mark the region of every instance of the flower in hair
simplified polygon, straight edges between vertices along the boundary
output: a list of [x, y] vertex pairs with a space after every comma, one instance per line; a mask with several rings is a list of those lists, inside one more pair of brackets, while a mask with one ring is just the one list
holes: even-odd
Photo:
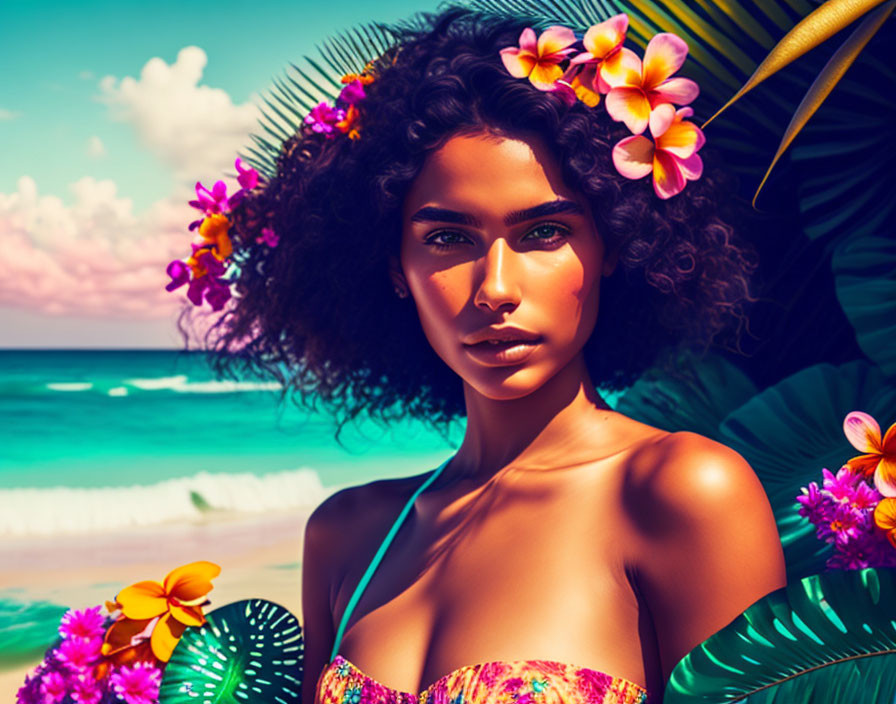
[[667, 199], [681, 192], [689, 180], [696, 180], [702, 175], [703, 163], [697, 152], [706, 140], [702, 132], [694, 123], [682, 119], [693, 115], [693, 110], [688, 107], [677, 110], [670, 104], [662, 104], [651, 114], [650, 127], [654, 142], [639, 134], [624, 138], [613, 147], [612, 154], [613, 163], [620, 174], [631, 179], [638, 179], [652, 173], [655, 193], [662, 199]]
[[614, 120], [623, 122], [635, 134], [642, 134], [648, 125], [652, 111], [661, 104], [687, 105], [699, 95], [699, 86], [691, 79], [671, 76], [683, 64], [688, 52], [687, 43], [672, 33], [659, 33], [650, 40], [645, 50], [643, 62], [633, 51], [626, 49], [620, 50], [620, 58], [615, 71], [608, 71], [604, 76], [611, 88], [606, 99], [607, 111]]
[[[235, 162], [240, 189], [228, 197], [226, 182], [218, 180], [210, 191], [197, 181], [196, 188], [197, 199], [189, 202], [191, 206], [203, 212], [204, 217], [192, 222], [188, 229], [192, 231], [198, 229], [198, 240], [191, 243], [192, 254], [185, 260], [175, 260], [169, 263], [166, 272], [171, 280], [166, 286], [166, 290], [173, 291], [188, 283], [187, 297], [194, 305], [199, 306], [206, 300], [215, 312], [220, 310], [231, 297], [229, 282], [223, 277], [227, 270], [233, 250], [233, 244], [228, 233], [232, 224], [230, 214], [248, 192], [258, 186], [259, 176], [255, 169], [244, 166], [239, 158]], [[279, 238], [270, 227], [265, 227], [256, 242], [272, 248], [278, 244]]]
[[342, 121], [346, 117], [344, 109], [331, 106], [325, 101], [320, 101], [309, 113], [304, 119], [304, 123], [310, 127], [315, 132], [324, 134], [327, 138], [331, 138], [335, 137], [336, 124]]
[[[536, 38], [535, 30], [527, 26], [520, 35], [519, 45], [500, 49], [500, 57], [509, 73], [518, 78], [527, 78], [539, 90], [553, 92], [570, 107], [579, 101], [592, 109], [598, 105], [602, 94], [606, 95], [606, 110], [613, 120], [624, 123], [633, 134], [617, 143], [612, 150], [612, 160], [618, 172], [626, 178], [639, 179], [652, 173], [654, 189], [660, 198], [667, 199], [681, 192], [688, 181], [699, 179], [704, 165], [697, 152], [706, 140], [696, 124], [683, 120], [694, 113], [689, 107], [676, 110], [675, 105], [686, 105], [697, 97], [700, 89], [693, 80], [672, 76], [684, 63], [688, 51], [687, 44], [673, 33], [656, 34], [647, 45], [643, 62], [633, 50], [623, 47], [628, 27], [628, 16], [622, 13], [589, 27], [580, 43], [572, 29], [557, 25], [551, 26]], [[642, 135], [649, 126], [654, 141]], [[580, 47], [585, 50], [572, 56]]]
[[548, 28], [537, 37], [533, 29], [528, 26], [520, 35], [518, 47], [508, 47], [499, 51], [505, 67], [512, 75], [519, 78], [528, 78], [533, 85], [540, 90], [547, 91], [556, 90], [555, 82], [565, 75], [559, 64], [576, 50], [572, 46], [577, 40], [572, 30], [566, 27], [555, 25]]
[[608, 78], [612, 80], [623, 70], [623, 60], [622, 46], [625, 39], [628, 26], [628, 15], [621, 13], [588, 29], [583, 38], [584, 52], [578, 54], [570, 60], [570, 67], [581, 65], [582, 69], [575, 78], [579, 85], [574, 87], [579, 98], [592, 108], [598, 104], [601, 95], [609, 92]]

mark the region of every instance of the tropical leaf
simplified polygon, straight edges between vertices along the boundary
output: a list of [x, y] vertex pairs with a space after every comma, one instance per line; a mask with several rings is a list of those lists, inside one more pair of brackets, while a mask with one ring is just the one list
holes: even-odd
[[883, 0], [828, 0], [805, 17], [782, 38], [734, 96], [725, 103], [703, 126], [704, 128], [719, 114], [762, 82], [861, 17], [883, 2]]
[[283, 143], [297, 132], [309, 111], [321, 101], [333, 101], [342, 88], [341, 77], [348, 73], [360, 73], [368, 63], [377, 59], [395, 42], [396, 36], [387, 25], [380, 23], [367, 23], [326, 39], [318, 45], [319, 58], [304, 56], [300, 64], [292, 63], [281, 78], [275, 79], [269, 96], [263, 97], [264, 105], [258, 124], [268, 137], [255, 134], [249, 135], [257, 146], [245, 155], [246, 160], [268, 180], [276, 174], [276, 163]]
[[676, 367], [685, 373], [687, 378], [674, 378], [664, 373], [646, 372], [619, 399], [615, 410], [644, 423], [672, 432], [684, 430], [698, 433], [718, 440], [720, 422], [731, 412], [756, 394], [757, 389], [745, 374], [718, 354], [709, 353], [700, 359], [690, 352], [679, 357]]
[[159, 697], [160, 704], [178, 704], [196, 701], [197, 697], [208, 704], [246, 702], [261, 704], [300, 704], [303, 678], [304, 648], [302, 629], [296, 618], [287, 610], [272, 602], [259, 599], [250, 599], [225, 605], [207, 614], [207, 622], [203, 626], [187, 628], [174, 650], [164, 671]]
[[758, 195], [775, 165], [811, 117], [818, 109], [869, 41], [877, 32], [896, 7], [896, 0], [891, 0], [870, 13], [830, 59], [813, 83], [797, 108], [772, 160], [753, 197], [754, 208]]
[[822, 571], [831, 552], [830, 546], [816, 538], [814, 525], [797, 513], [799, 507], [795, 498], [810, 481], [820, 481], [822, 467], [836, 472], [855, 453], [842, 431], [843, 420], [850, 411], [862, 410], [876, 417], [888, 417], [896, 406], [896, 385], [886, 379], [880, 369], [861, 359], [838, 367], [827, 364], [818, 364], [798, 372], [756, 395], [728, 415], [719, 426], [719, 440], [739, 452], [752, 466], [768, 495], [776, 520], [784, 551], [788, 577], [792, 579]]
[[869, 237], [847, 239], [834, 252], [832, 260], [837, 296], [844, 311], [855, 329], [859, 344], [868, 357], [876, 363], [886, 377], [891, 379], [896, 378], [896, 240], [883, 237]]
[[739, 701], [751, 704], [840, 704], [847, 701], [868, 704], [892, 704], [896, 683], [896, 569], [872, 568], [852, 571], [833, 571], [807, 576], [761, 598], [719, 631], [691, 650], [673, 669], [663, 697], [664, 704], [720, 704]]

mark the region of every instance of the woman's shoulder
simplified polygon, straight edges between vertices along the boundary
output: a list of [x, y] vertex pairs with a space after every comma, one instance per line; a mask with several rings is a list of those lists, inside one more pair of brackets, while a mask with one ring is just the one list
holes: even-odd
[[314, 509], [307, 522], [306, 530], [340, 551], [345, 543], [357, 547], [361, 542], [359, 536], [384, 534], [388, 527], [387, 523], [393, 521], [415, 488], [424, 479], [423, 474], [411, 477], [387, 478], [341, 487], [329, 495]]
[[635, 519], [649, 520], [653, 524], [664, 519], [675, 522], [711, 510], [712, 506], [728, 505], [735, 500], [740, 504], [751, 499], [765, 500], [765, 492], [754, 471], [738, 452], [725, 444], [691, 431], [678, 431], [664, 434], [643, 445], [629, 464], [626, 479], [627, 494], [626, 498]]

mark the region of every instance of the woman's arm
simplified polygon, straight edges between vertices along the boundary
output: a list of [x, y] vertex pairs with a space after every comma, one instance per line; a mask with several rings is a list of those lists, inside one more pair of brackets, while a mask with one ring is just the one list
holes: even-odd
[[784, 556], [772, 510], [761, 482], [747, 462], [735, 450], [695, 433], [681, 432], [668, 436], [659, 446], [659, 459], [640, 485], [637, 523], [643, 532], [644, 546], [637, 568], [638, 586], [650, 610], [659, 647], [664, 685], [681, 658], [763, 596], [786, 585]]
[[330, 602], [331, 569], [332, 557], [336, 547], [329, 517], [333, 512], [332, 506], [335, 496], [331, 496], [316, 508], [306, 523], [301, 571], [302, 577], [302, 621], [304, 644], [304, 662], [302, 704], [314, 704], [317, 679], [328, 662], [335, 637], [332, 621]]

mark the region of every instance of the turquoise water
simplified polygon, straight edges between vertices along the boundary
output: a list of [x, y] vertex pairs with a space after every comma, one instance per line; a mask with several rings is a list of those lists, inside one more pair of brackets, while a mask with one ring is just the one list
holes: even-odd
[[0, 487], [97, 487], [145, 484], [204, 471], [215, 473], [250, 472], [255, 475], [307, 466], [317, 470], [324, 485], [336, 485], [364, 478], [376, 466], [386, 473], [402, 474], [409, 458], [439, 458], [452, 449], [443, 439], [420, 423], [407, 421], [387, 431], [368, 421], [344, 432], [344, 449], [334, 442], [335, 422], [329, 417], [300, 411], [288, 400], [279, 408], [277, 385], [269, 380], [248, 379], [237, 381], [217, 380], [201, 354], [169, 351], [41, 351], [0, 351]]
[[[386, 431], [368, 420], [344, 431], [342, 448], [334, 441], [335, 422], [329, 417], [300, 410], [288, 401], [278, 407], [278, 387], [269, 380], [245, 378], [236, 382], [216, 379], [202, 354], [167, 351], [6, 351], [0, 351], [0, 540], [33, 535], [82, 534], [128, 526], [145, 519], [152, 521], [177, 520], [214, 508], [251, 512], [314, 505], [334, 487], [383, 477], [416, 474], [441, 462], [454, 448], [419, 422], [406, 421]], [[65, 605], [27, 601], [21, 590], [0, 591], [0, 669], [35, 660], [54, 640]]]

